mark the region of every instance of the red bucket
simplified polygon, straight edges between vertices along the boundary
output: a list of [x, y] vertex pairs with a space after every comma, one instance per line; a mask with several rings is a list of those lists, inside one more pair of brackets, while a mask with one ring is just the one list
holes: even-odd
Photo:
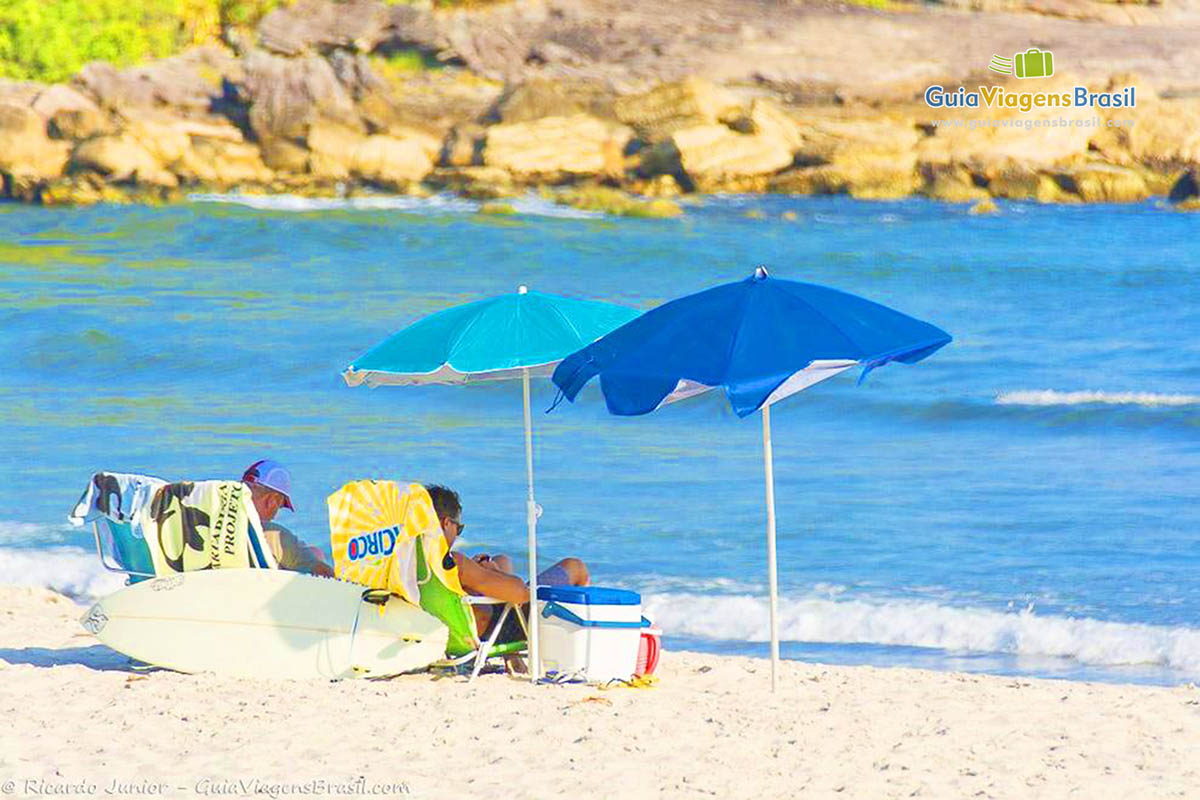
[[658, 663], [661, 650], [661, 642], [662, 630], [654, 626], [642, 628], [635, 674], [637, 676], [651, 675], [655, 670]]

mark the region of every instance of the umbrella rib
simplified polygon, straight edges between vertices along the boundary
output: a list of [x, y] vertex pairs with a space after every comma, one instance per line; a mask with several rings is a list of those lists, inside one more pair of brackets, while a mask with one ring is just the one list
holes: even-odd
[[[456, 354], [458, 345], [465, 339], [470, 332], [480, 321], [486, 314], [486, 310], [482, 313], [476, 314], [471, 317], [468, 323], [458, 335], [446, 356], [444, 364], [450, 366], [458, 371], [452, 364], [451, 360]], [[461, 372], [465, 375], [471, 373], [467, 372]]]
[[555, 305], [550, 304], [549, 307], [553, 314], [560, 319], [563, 323], [575, 336], [580, 347], [591, 343], [583, 341], [583, 335], [570, 319]]
[[727, 396], [728, 394], [728, 373], [729, 365], [731, 365], [743, 330], [746, 323], [746, 312], [752, 296], [752, 292], [746, 292], [742, 300], [742, 307], [739, 314], [739, 321], [726, 356], [726, 370], [722, 377], [722, 382], [725, 386]]
[[[798, 295], [788, 292], [787, 296], [804, 306], [813, 314], [826, 322], [835, 333], [861, 352], [867, 350], [849, 335], [836, 323], [814, 305]], [[861, 362], [861, 357], [854, 359]]]

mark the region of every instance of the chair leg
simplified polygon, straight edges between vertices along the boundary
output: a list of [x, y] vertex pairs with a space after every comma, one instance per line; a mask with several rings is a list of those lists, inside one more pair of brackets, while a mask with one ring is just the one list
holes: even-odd
[[468, 681], [468, 683], [474, 680], [481, 671], [486, 662], [488, 655], [498, 636], [502, 628], [509, 611], [514, 607], [507, 603], [499, 619], [493, 627], [493, 629], [486, 642], [481, 643], [476, 659], [472, 673]]

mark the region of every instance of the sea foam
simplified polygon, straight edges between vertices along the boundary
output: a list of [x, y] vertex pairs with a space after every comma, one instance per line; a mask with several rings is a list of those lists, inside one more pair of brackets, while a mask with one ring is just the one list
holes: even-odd
[[1043, 390], [1019, 390], [1015, 391], [1001, 392], [996, 398], [996, 403], [1000, 405], [1049, 406], [1096, 405], [1133, 405], [1145, 407], [1174, 407], [1200, 405], [1200, 395], [1141, 392], [1069, 391]]
[[[1066, 658], [1094, 666], [1154, 665], [1200, 676], [1200, 628], [1171, 627], [1036, 614], [1032, 609], [1010, 612], [915, 601], [781, 597], [779, 608], [780, 639], [790, 641], [922, 647], [952, 651]], [[768, 603], [764, 596], [734, 595], [719, 596], [681, 593], [646, 594], [643, 598], [647, 614], [669, 634], [717, 640], [763, 642], [769, 640]]]
[[[354, 210], [371, 211], [388, 210], [414, 214], [469, 214], [478, 212], [482, 206], [481, 202], [448, 194], [438, 194], [425, 197], [381, 195], [338, 198], [314, 198], [291, 195], [259, 195], [235, 193], [199, 193], [188, 196], [194, 202], [242, 205], [258, 210], [290, 212], [312, 212], [336, 210]], [[559, 204], [533, 193], [526, 194], [498, 202], [511, 206], [517, 214], [534, 216], [584, 219], [602, 217], [603, 213], [577, 209]]]
[[120, 588], [125, 582], [124, 576], [103, 569], [95, 551], [73, 546], [56, 546], [36, 549], [26, 548], [0, 547], [0, 584], [46, 587], [83, 602], [103, 596]]

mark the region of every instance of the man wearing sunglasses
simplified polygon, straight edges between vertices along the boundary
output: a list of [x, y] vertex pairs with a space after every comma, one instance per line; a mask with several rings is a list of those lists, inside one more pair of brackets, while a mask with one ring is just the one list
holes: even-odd
[[[433, 485], [427, 487], [448, 546], [450, 550], [443, 565], [446, 570], [457, 569], [459, 580], [464, 590], [469, 594], [491, 597], [521, 606], [523, 613], [528, 613], [529, 586], [515, 572], [509, 556], [481, 554], [471, 557], [451, 550], [465, 527], [462, 521], [462, 505], [457, 493], [443, 486]], [[538, 585], [565, 585], [586, 586], [591, 580], [585, 563], [578, 558], [567, 557], [537, 575]], [[489, 606], [474, 606], [477, 628], [485, 640], [490, 633], [494, 619], [499, 617], [500, 611]], [[502, 642], [523, 638], [523, 633], [519, 621], [511, 614], [497, 641]]]

